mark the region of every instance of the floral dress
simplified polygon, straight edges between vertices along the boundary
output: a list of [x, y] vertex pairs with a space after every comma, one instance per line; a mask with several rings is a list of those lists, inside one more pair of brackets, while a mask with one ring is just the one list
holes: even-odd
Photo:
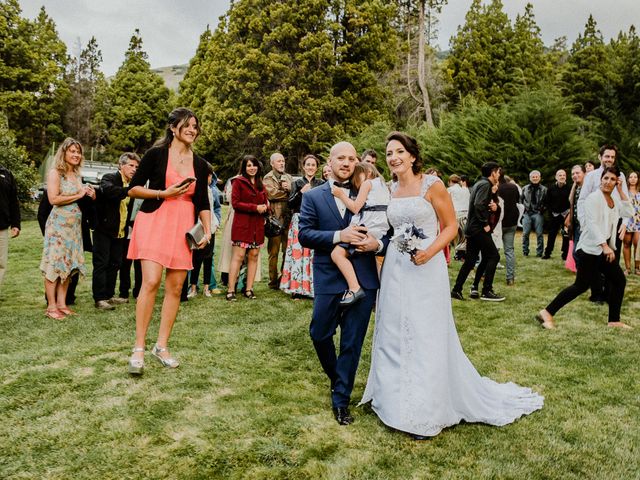
[[[82, 214], [77, 202], [66, 205], [54, 205], [45, 225], [44, 246], [40, 269], [46, 279], [53, 282], [59, 279], [64, 281], [76, 273], [85, 274], [85, 270], [81, 226]], [[68, 180], [65, 176], [61, 176], [60, 183], [60, 194], [65, 195], [75, 195], [81, 190], [81, 183]]]
[[626, 230], [628, 232], [640, 232], [640, 191], [634, 195], [630, 195], [630, 199], [632, 206], [634, 210], [634, 214], [628, 220]]

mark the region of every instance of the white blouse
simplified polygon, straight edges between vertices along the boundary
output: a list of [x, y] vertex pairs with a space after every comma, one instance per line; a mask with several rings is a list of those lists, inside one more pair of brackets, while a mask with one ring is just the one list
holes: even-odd
[[623, 200], [612, 197], [614, 204], [613, 208], [609, 208], [603, 193], [600, 189], [591, 193], [585, 200], [582, 219], [580, 223], [581, 231], [579, 240], [576, 249], [592, 255], [600, 255], [603, 251], [601, 244], [608, 242], [610, 247], [615, 250], [618, 220], [622, 217], [628, 217], [632, 215], [633, 209], [629, 200]]

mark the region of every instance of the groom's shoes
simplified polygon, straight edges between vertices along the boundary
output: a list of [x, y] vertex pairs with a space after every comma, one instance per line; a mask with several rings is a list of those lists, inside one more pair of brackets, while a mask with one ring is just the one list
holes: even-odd
[[349, 425], [353, 423], [355, 419], [351, 415], [347, 407], [334, 407], [333, 410], [334, 416], [339, 425]]

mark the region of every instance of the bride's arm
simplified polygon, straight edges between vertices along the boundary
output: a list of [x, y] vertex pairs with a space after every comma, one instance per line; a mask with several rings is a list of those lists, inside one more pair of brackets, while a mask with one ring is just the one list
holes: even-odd
[[424, 250], [420, 250], [414, 255], [413, 260], [416, 265], [420, 265], [426, 263], [435, 255], [446, 247], [457, 235], [458, 227], [456, 219], [455, 212], [451, 198], [442, 182], [435, 182], [429, 189], [425, 195], [425, 199], [429, 201], [435, 210], [440, 226], [440, 233], [432, 243]]

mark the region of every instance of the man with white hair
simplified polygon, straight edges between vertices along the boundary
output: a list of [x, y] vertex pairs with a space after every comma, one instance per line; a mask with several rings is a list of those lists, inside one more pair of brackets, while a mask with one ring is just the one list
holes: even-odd
[[544, 245], [543, 228], [543, 215], [547, 192], [547, 188], [540, 184], [541, 178], [541, 174], [538, 170], [534, 170], [529, 173], [530, 183], [524, 187], [521, 196], [521, 202], [524, 206], [524, 213], [522, 218], [523, 230], [523, 254], [525, 257], [529, 255], [529, 237], [532, 227], [536, 234], [537, 245], [536, 246], [536, 257], [542, 257]]
[[[265, 175], [263, 179], [263, 184], [266, 190], [272, 213], [284, 227], [283, 233], [279, 236], [269, 238], [267, 244], [269, 260], [269, 287], [276, 290], [279, 288], [280, 278], [287, 246], [288, 234], [288, 229], [291, 218], [291, 213], [288, 204], [289, 197], [293, 181], [291, 176], [285, 172], [286, 164], [284, 156], [280, 153], [276, 152], [271, 155], [270, 159], [270, 163], [272, 170]], [[278, 263], [280, 251], [282, 251], [282, 262]]]

